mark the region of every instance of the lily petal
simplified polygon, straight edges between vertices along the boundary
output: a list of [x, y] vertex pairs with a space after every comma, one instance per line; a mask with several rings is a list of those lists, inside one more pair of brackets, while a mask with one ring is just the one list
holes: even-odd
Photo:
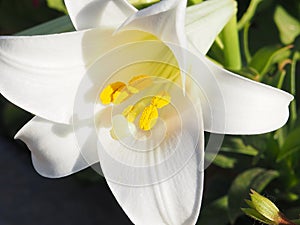
[[[290, 102], [293, 100], [293, 96], [288, 93], [270, 86], [250, 80], [223, 69], [204, 58], [213, 73], [221, 91], [225, 107], [225, 128], [218, 129], [216, 125], [213, 130], [207, 118], [211, 116], [204, 115], [205, 130], [215, 133], [238, 134], [259, 134], [273, 131], [283, 126], [289, 118], [289, 111], [288, 107]], [[208, 98], [211, 103], [213, 114], [219, 110], [218, 105], [214, 104], [214, 95], [207, 95]]]
[[[124, 30], [139, 30], [143, 31], [148, 32], [154, 35], [160, 40], [165, 42], [173, 51], [176, 57], [181, 68], [185, 68], [186, 66], [184, 55], [182, 51], [177, 52], [172, 49], [173, 46], [168, 44], [169, 43], [176, 44], [185, 47], [187, 46], [184, 25], [187, 0], [174, 0], [170, 1], [161, 1], [149, 7], [144, 9], [137, 12], [126, 20], [120, 27], [116, 32]], [[185, 74], [181, 74], [181, 79], [183, 86], [183, 92], [185, 92], [185, 81], [186, 79]]]
[[81, 154], [82, 150], [80, 152], [72, 126], [53, 123], [38, 117], [35, 117], [30, 121], [16, 134], [15, 138], [21, 140], [26, 143], [26, 144], [32, 153], [32, 161], [34, 166], [38, 173], [45, 177], [56, 178], [66, 176], [83, 169], [97, 162], [98, 161], [97, 152], [92, 150], [86, 145], [86, 152], [84, 152], [84, 158]]
[[173, 106], [162, 111], [155, 126], [151, 129], [151, 133], [146, 134], [136, 129], [132, 129], [132, 125], [121, 115], [112, 118], [113, 136], [110, 127], [100, 127], [98, 132], [99, 142], [98, 153], [101, 166], [104, 175], [114, 195], [121, 206], [134, 224], [195, 224], [197, 219], [200, 208], [203, 188], [204, 136], [201, 107], [194, 107], [194, 100], [190, 99], [178, 89], [174, 87], [170, 91]]
[[81, 78], [81, 74], [84, 73], [85, 67], [81, 45], [82, 40], [85, 33], [74, 33], [59, 35], [36, 36], [30, 37], [0, 37], [0, 78], [1, 76], [0, 90], [1, 94], [9, 100], [20, 107], [34, 114], [47, 119], [59, 122], [66, 122], [69, 120], [73, 102], [74, 94]]
[[184, 25], [186, 5], [187, 0], [174, 0], [170, 1], [162, 1], [149, 7], [139, 11], [127, 19], [123, 25], [118, 30], [131, 29], [135, 29], [140, 30], [151, 33], [156, 36], [162, 41], [174, 43], [179, 44], [185, 44]]
[[187, 8], [186, 16], [185, 29], [188, 41], [191, 49], [195, 48], [199, 51], [204, 55], [206, 54], [216, 38], [219, 33], [234, 14], [236, 10], [236, 2], [232, 0], [210, 0]]
[[74, 0], [65, 0], [65, 4], [73, 24], [76, 30], [81, 30], [93, 28], [104, 27], [115, 29], [123, 23], [129, 16], [133, 14], [137, 11], [128, 1], [124, 0], [82, 0], [78, 1]]
[[[107, 159], [101, 154], [99, 155], [101, 162], [101, 166], [110, 188], [118, 202], [134, 224], [143, 224], [147, 225], [158, 224], [195, 224], [199, 213], [201, 203], [203, 187], [203, 136], [199, 144], [199, 148], [194, 151], [195, 145], [193, 138], [187, 131], [183, 131], [180, 135], [172, 137], [168, 144], [169, 148], [163, 145], [151, 153], [147, 153], [148, 156], [144, 159], [143, 163], [153, 163], [153, 166], [141, 167], [129, 167], [128, 171], [122, 166], [116, 167], [112, 163], [107, 169], [107, 163], [102, 162]], [[122, 153], [124, 158], [133, 160], [142, 163], [139, 159], [123, 153], [125, 150], [121, 143], [119, 146], [112, 142], [109, 149], [118, 150], [121, 155]], [[119, 182], [114, 179], [110, 181], [110, 175], [111, 171], [129, 179], [128, 175], [136, 182], [128, 183]], [[182, 155], [171, 159], [166, 159], [163, 155], [173, 150], [176, 146], [175, 154]], [[137, 182], [149, 179], [152, 178], [154, 183], [158, 179], [156, 183], [140, 186], [136, 186]], [[175, 172], [170, 177], [166, 176], [164, 180], [160, 180], [166, 172], [166, 170], [171, 170]], [[187, 162], [184, 162], [187, 152], [192, 150], [194, 153]], [[174, 140], [180, 140], [180, 143], [173, 143]], [[143, 177], [142, 173], [143, 169], [145, 172]], [[161, 164], [166, 165], [161, 168]]]
[[172, 178], [159, 184], [147, 187], [130, 187], [109, 182], [108, 183], [111, 190], [123, 209], [134, 224], [143, 224], [147, 225], [158, 224], [195, 224], [198, 216], [203, 188], [202, 186], [203, 182], [203, 173], [197, 172], [197, 160], [191, 159], [193, 161]]
[[73, 105], [78, 86], [89, 66], [99, 57], [114, 48], [120, 45], [141, 40], [149, 39], [149, 35], [142, 32], [123, 32], [112, 37], [113, 30], [92, 29], [94, 30], [89, 30], [53, 35], [36, 36], [26, 37], [0, 37], [0, 91], [2, 95], [15, 104], [24, 109], [38, 116], [51, 121], [61, 123], [69, 123], [73, 112]]

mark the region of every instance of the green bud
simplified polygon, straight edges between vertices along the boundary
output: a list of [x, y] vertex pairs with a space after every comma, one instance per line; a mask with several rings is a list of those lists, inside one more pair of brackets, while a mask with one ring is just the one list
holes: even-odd
[[242, 209], [243, 212], [250, 217], [263, 223], [271, 225], [296, 225], [285, 217], [280, 211], [274, 203], [267, 198], [261, 195], [252, 189], [250, 194], [251, 200], [245, 200], [248, 205], [251, 208], [246, 208]]
[[251, 193], [253, 194], [250, 194], [252, 203], [254, 208], [263, 216], [268, 219], [275, 222], [278, 221], [279, 221], [279, 214], [280, 212], [276, 205], [267, 198], [261, 195], [253, 190], [251, 190]]

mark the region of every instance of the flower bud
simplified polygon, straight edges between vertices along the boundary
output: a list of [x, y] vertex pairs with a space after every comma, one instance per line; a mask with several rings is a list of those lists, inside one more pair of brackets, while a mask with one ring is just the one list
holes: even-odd
[[251, 208], [246, 208], [242, 209], [245, 213], [247, 215], [263, 223], [271, 225], [295, 225], [295, 224], [286, 218], [280, 211], [274, 203], [267, 198], [261, 195], [252, 189], [250, 194], [251, 200], [246, 200], [246, 202], [249, 206]]

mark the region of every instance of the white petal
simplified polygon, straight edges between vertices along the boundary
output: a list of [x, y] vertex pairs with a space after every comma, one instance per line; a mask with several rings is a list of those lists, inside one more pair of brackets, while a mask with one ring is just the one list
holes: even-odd
[[[15, 138], [20, 139], [26, 143], [32, 154], [32, 161], [35, 168], [42, 176], [54, 178], [66, 176], [83, 169], [98, 161], [97, 152], [92, 150], [86, 145], [87, 150], [84, 154], [84, 158], [78, 146], [76, 137], [73, 131], [73, 127], [69, 125], [56, 124], [45, 120], [35, 116], [31, 121], [26, 124], [17, 134]], [[87, 145], [89, 145], [88, 141]]]
[[[98, 136], [100, 143], [98, 148], [101, 167], [104, 175], [114, 195], [121, 206], [134, 224], [144, 224], [148, 225], [157, 224], [195, 224], [198, 216], [201, 202], [203, 187], [203, 156], [204, 142], [201, 109], [193, 106], [194, 102], [182, 93], [181, 89], [170, 89], [170, 95], [172, 96], [171, 105], [163, 110], [159, 112], [160, 117], [155, 126], [151, 129], [151, 133], [145, 133], [137, 129], [131, 132], [132, 125], [115, 118], [112, 120], [118, 120], [114, 127], [115, 133], [119, 133], [117, 141], [112, 138], [108, 128], [100, 127]], [[127, 131], [124, 133], [124, 126], [127, 126]]]
[[[72, 109], [74, 96], [78, 85], [89, 61], [93, 60], [93, 54], [88, 55], [85, 51], [89, 49], [93, 52], [93, 47], [83, 43], [85, 39], [95, 43], [95, 39], [99, 32], [90, 31], [88, 32], [77, 32], [55, 35], [51, 35], [27, 37], [0, 37], [0, 79], [1, 77], [0, 90], [1, 94], [13, 103], [34, 114], [47, 119], [58, 122], [69, 122]], [[84, 44], [87, 49], [83, 49]]]
[[149, 7], [139, 11], [129, 18], [118, 30], [127, 29], [135, 29], [145, 31], [153, 34], [163, 41], [175, 43], [185, 44], [184, 27], [185, 14], [186, 4], [186, 0], [174, 0], [170, 1], [162, 1]]
[[74, 26], [75, 26], [76, 30], [80, 30], [94, 28], [103, 27], [107, 27], [115, 29], [123, 23], [130, 15], [134, 14], [137, 10], [130, 4], [125, 0], [79, 0], [81, 1], [75, 0], [64, 0], [69, 14]]
[[[277, 129], [283, 126], [289, 118], [289, 111], [288, 107], [290, 102], [293, 100], [293, 96], [281, 90], [242, 77], [225, 70], [205, 59], [213, 73], [219, 86], [224, 101], [225, 109], [225, 131], [222, 127], [219, 130], [217, 126], [212, 129], [211, 125], [208, 119], [211, 115], [204, 115], [205, 130], [216, 133], [237, 134], [257, 134], [269, 132]], [[219, 105], [214, 103], [215, 100], [213, 94], [207, 95], [212, 107], [212, 114], [217, 113], [219, 109]]]
[[230, 19], [233, 15], [236, 10], [236, 2], [232, 0], [210, 0], [187, 8], [186, 17], [185, 28], [188, 41], [191, 49], [195, 48], [199, 51], [204, 55], [206, 54], [212, 44], [219, 33]]
[[[124, 153], [129, 151], [122, 144], [118, 145], [112, 142], [110, 144], [110, 151], [118, 151], [126, 161], [120, 161], [128, 166], [116, 166], [113, 163], [108, 165], [106, 157], [102, 158], [103, 154], [99, 155], [102, 168], [110, 188], [118, 202], [134, 224], [152, 225], [153, 224], [195, 224], [199, 213], [201, 203], [203, 187], [203, 136], [199, 145], [199, 149], [195, 149], [196, 145], [192, 136], [187, 132], [183, 131], [180, 135], [171, 137], [168, 144], [162, 144], [160, 148], [148, 153], [143, 160], [139, 157]], [[149, 181], [152, 179], [153, 183], [142, 185], [138, 185], [144, 181]], [[133, 183], [123, 182], [126, 175], [126, 181], [132, 179]], [[185, 161], [190, 152], [194, 152], [189, 159]], [[138, 163], [135, 166], [131, 164], [127, 164], [129, 161]], [[146, 164], [141, 167], [137, 166], [142, 162]], [[112, 176], [112, 171], [114, 171], [115, 176]], [[172, 143], [179, 140], [179, 143]], [[116, 177], [122, 177], [120, 180]]]
[[195, 224], [197, 220], [201, 202], [203, 187], [203, 173], [197, 171], [197, 161], [194, 156], [187, 166], [181, 170], [178, 174], [168, 180], [161, 183], [146, 187], [134, 187], [108, 182], [110, 188], [121, 206], [133, 223], [138, 225], [141, 224], [149, 225], [156, 224]]
[[112, 37], [112, 30], [106, 30], [94, 29], [80, 32], [76, 32], [54, 35], [50, 35], [26, 37], [0, 37], [0, 93], [10, 101], [22, 108], [38, 116], [55, 122], [64, 123], [70, 123], [70, 119], [72, 115], [74, 100], [77, 90], [79, 84], [88, 67], [99, 57], [108, 51], [119, 45], [130, 42], [147, 39], [149, 35], [142, 32], [123, 32]]
[[[184, 54], [181, 48], [180, 52], [173, 50], [173, 44], [176, 44], [186, 48], [187, 45], [184, 25], [185, 17], [185, 13], [187, 1], [185, 0], [174, 0], [170, 1], [161, 1], [149, 7], [139, 11], [130, 17], [125, 22], [118, 30], [141, 30], [150, 33], [154, 35], [160, 40], [166, 42], [166, 46], [167, 44], [173, 52], [181, 68], [185, 68], [186, 64], [184, 58]], [[185, 84], [185, 74], [181, 74], [182, 76], [182, 84]], [[182, 89], [185, 91], [185, 88]]]

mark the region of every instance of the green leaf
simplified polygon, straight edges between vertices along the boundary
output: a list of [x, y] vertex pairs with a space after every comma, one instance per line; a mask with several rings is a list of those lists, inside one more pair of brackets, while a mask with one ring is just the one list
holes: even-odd
[[252, 156], [256, 156], [258, 154], [258, 150], [253, 147], [249, 145], [246, 145], [242, 139], [240, 138], [231, 138], [228, 140], [227, 138], [227, 142], [223, 144], [222, 148], [221, 146], [221, 151], [224, 152], [236, 153], [241, 154]]
[[47, 3], [48, 7], [62, 12], [66, 14], [68, 13], [63, 1], [64, 0], [47, 0]]
[[227, 225], [229, 221], [228, 215], [227, 214], [228, 200], [227, 196], [224, 196], [214, 201], [207, 206], [202, 209], [199, 219], [198, 224], [209, 225]]
[[213, 160], [213, 164], [214, 164], [222, 168], [226, 168], [225, 169], [229, 168], [233, 168], [237, 161], [237, 159], [220, 154], [217, 155], [208, 153], [205, 156], [206, 160], [207, 158], [209, 162], [210, 161], [212, 160], [212, 157], [216, 157]]
[[277, 162], [281, 162], [283, 160], [287, 157], [300, 151], [300, 127], [298, 127], [291, 132], [290, 132], [285, 141], [281, 149], [280, 148], [280, 153], [279, 153], [277, 158]]
[[290, 15], [282, 6], [278, 6], [275, 11], [274, 18], [276, 24], [280, 33], [280, 38], [283, 44], [290, 44], [294, 42], [295, 38], [300, 35], [300, 22], [295, 18]]
[[66, 32], [75, 30], [69, 17], [67, 15], [50, 21], [39, 25], [28, 29], [18, 33], [15, 35], [35, 35], [50, 34]]
[[248, 197], [249, 190], [254, 189], [260, 192], [274, 179], [279, 176], [279, 172], [272, 170], [268, 170], [261, 168], [254, 168], [249, 170], [248, 170], [237, 176], [237, 177], [233, 182], [229, 190], [228, 197], [228, 212], [231, 224], [233, 224], [240, 215], [242, 215], [241, 207], [245, 207], [244, 199]]
[[256, 52], [251, 61], [249, 64], [249, 67], [258, 72], [259, 80], [261, 81], [264, 75], [269, 72], [269, 71], [274, 64], [281, 62], [286, 59], [291, 55], [291, 53], [290, 48], [293, 46], [288, 46], [281, 48], [276, 47], [278, 46], [270, 46], [262, 48]]

